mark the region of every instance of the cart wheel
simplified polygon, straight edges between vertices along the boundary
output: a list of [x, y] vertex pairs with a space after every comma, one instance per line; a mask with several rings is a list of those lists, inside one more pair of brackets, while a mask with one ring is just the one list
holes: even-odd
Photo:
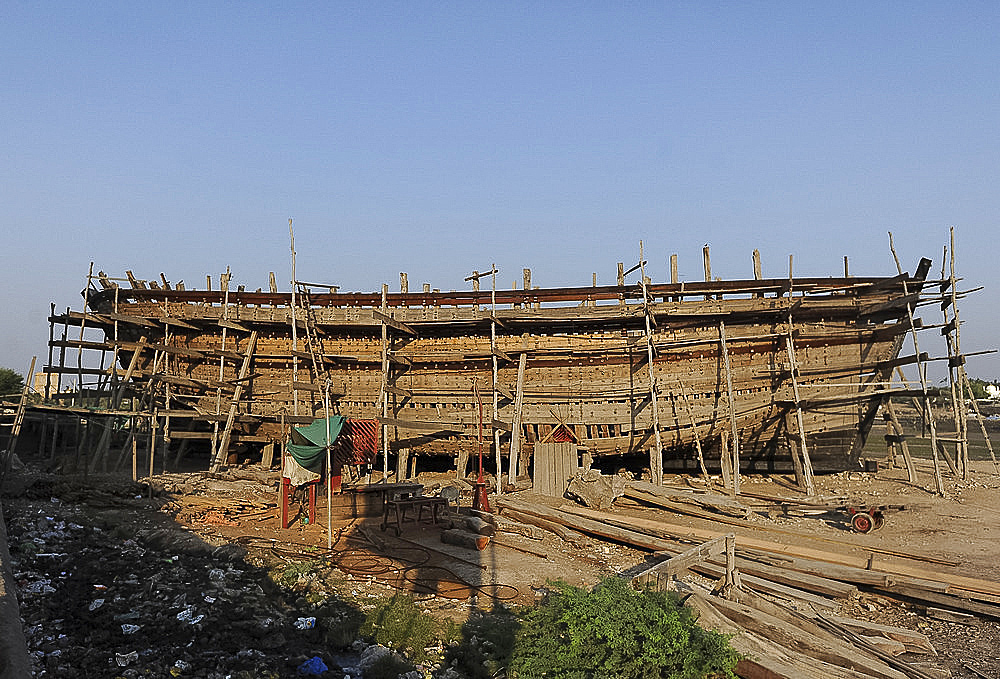
[[874, 517], [875, 521], [874, 522], [874, 529], [881, 529], [884, 524], [885, 520], [883, 516], [880, 514]]
[[860, 533], [868, 533], [872, 531], [874, 527], [874, 522], [873, 517], [866, 513], [856, 513], [852, 519], [852, 526], [854, 530]]

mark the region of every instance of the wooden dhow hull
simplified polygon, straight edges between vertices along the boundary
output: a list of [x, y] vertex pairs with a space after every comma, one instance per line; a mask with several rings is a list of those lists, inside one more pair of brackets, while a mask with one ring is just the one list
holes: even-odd
[[211, 440], [216, 463], [230, 445], [241, 442], [258, 446], [283, 439], [289, 425], [330, 414], [380, 422], [390, 453], [467, 456], [480, 450], [480, 420], [485, 459], [507, 461], [513, 440], [523, 474], [535, 444], [570, 440], [599, 463], [613, 456], [645, 455], [660, 447], [665, 468], [696, 469], [696, 447], [701, 446], [709, 469], [719, 469], [721, 449], [737, 448], [743, 472], [790, 471], [796, 449], [804, 443], [816, 472], [855, 469], [894, 367], [913, 360], [899, 356], [930, 261], [922, 260], [914, 276], [749, 280], [497, 291], [365, 293], [318, 292], [319, 286], [300, 285], [294, 293], [192, 290], [131, 280], [128, 288], [104, 277], [86, 293], [88, 312], [72, 315], [76, 323], [104, 331], [104, 346], [115, 348], [112, 382], [172, 419], [173, 436]]

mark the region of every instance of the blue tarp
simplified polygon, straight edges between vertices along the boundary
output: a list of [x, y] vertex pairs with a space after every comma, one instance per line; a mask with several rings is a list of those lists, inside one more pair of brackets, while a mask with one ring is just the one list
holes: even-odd
[[[321, 418], [304, 427], [292, 427], [289, 441], [286, 445], [286, 450], [301, 466], [311, 471], [318, 473], [322, 471], [327, 443], [328, 428], [326, 418]], [[343, 416], [338, 415], [329, 417], [329, 444], [332, 445], [336, 440], [343, 427], [345, 420]]]

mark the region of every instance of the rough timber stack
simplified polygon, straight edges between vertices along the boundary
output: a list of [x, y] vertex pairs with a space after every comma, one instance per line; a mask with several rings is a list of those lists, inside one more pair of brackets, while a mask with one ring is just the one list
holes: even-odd
[[[526, 269], [524, 290], [482, 290], [478, 282], [494, 272], [473, 277], [473, 290], [462, 292], [408, 292], [404, 274], [399, 293], [342, 293], [331, 287], [298, 284], [296, 293], [271, 291], [219, 290], [191, 290], [163, 283], [97, 276], [85, 292], [87, 311], [53, 315], [52, 322], [81, 326], [80, 340], [51, 338], [50, 346], [113, 351], [112, 368], [94, 370], [120, 394], [146, 395], [145, 411], [171, 418], [172, 438], [202, 439], [217, 464], [231, 444], [244, 443], [256, 451], [286, 435], [288, 425], [322, 417], [328, 392], [330, 413], [381, 422], [391, 454], [458, 456], [461, 463], [476, 453], [481, 400], [487, 463], [509, 457], [513, 431], [517, 433], [519, 473], [524, 474], [536, 443], [572, 441], [599, 463], [610, 456], [646, 455], [662, 446], [664, 467], [696, 469], [696, 443], [702, 447], [709, 469], [720, 469], [720, 451], [737, 449], [742, 471], [789, 471], [805, 433], [805, 448], [815, 471], [854, 469], [895, 366], [917, 360], [898, 357], [930, 262], [922, 259], [914, 276], [776, 279], [626, 284], [620, 264], [618, 285], [533, 290]], [[82, 341], [84, 328], [103, 331], [104, 342]], [[48, 372], [76, 374], [77, 366], [53, 365], [51, 349]]]

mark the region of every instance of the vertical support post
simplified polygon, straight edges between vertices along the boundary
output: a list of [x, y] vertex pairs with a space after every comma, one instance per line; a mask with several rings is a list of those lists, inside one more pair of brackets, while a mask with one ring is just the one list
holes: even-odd
[[[949, 361], [949, 376], [951, 371], [952, 362], [956, 364], [954, 369], [957, 375], [956, 384], [956, 400], [959, 407], [956, 411], [959, 416], [956, 422], [957, 426], [956, 435], [958, 439], [956, 457], [958, 458], [963, 480], [967, 480], [969, 472], [968, 443], [968, 427], [965, 404], [965, 389], [967, 380], [964, 365], [965, 360], [961, 353], [960, 342], [960, 321], [958, 311], [955, 266], [954, 226], [950, 230], [950, 242], [951, 248], [950, 257], [949, 282], [951, 291], [950, 302], [954, 324], [954, 338], [953, 357]], [[949, 347], [951, 344], [951, 339], [949, 334]]]
[[[920, 381], [922, 396], [922, 408], [927, 420], [930, 431], [932, 459], [934, 464], [936, 491], [938, 495], [944, 497], [944, 487], [939, 464], [936, 425], [929, 398], [926, 375], [926, 364], [921, 358], [918, 343], [913, 313], [913, 305], [907, 302], [907, 316], [915, 354], [917, 358], [917, 370]], [[889, 244], [899, 275], [903, 273], [898, 257], [894, 248], [892, 232], [889, 232]], [[907, 282], [903, 280], [903, 288], [904, 296], [909, 294]]]
[[[762, 271], [760, 253], [758, 249], [754, 249], [752, 253], [753, 273], [755, 280], [762, 280]], [[757, 292], [753, 294], [755, 298], [764, 298], [764, 292]]]
[[400, 448], [397, 453], [396, 476], [396, 481], [400, 482], [407, 478], [409, 452], [410, 452], [408, 448]]
[[730, 491], [734, 491], [732, 468], [732, 459], [729, 450], [728, 439], [729, 435], [727, 431], [723, 429], [720, 439], [720, 465], [724, 488]]
[[738, 433], [735, 408], [735, 401], [733, 389], [732, 374], [727, 345], [725, 327], [724, 322], [720, 321], [719, 326], [720, 341], [726, 378], [727, 396], [732, 444], [733, 488], [735, 495], [739, 495], [741, 477]]
[[515, 395], [514, 410], [512, 421], [509, 468], [512, 484], [520, 474], [519, 463], [519, 456], [521, 445], [522, 414], [524, 385], [524, 378], [527, 356], [526, 348], [519, 356], [519, 360]]
[[888, 421], [895, 436], [899, 441], [899, 447], [902, 453], [908, 476], [908, 481], [915, 484], [917, 481], [917, 475], [904, 434], [902, 427], [895, 413], [891, 399], [887, 399], [884, 406], [885, 414]]
[[[47, 366], [52, 367], [53, 350], [55, 304], [50, 302], [49, 336], [48, 359]], [[46, 371], [45, 388], [44, 397], [47, 402], [51, 397], [51, 371]]]
[[296, 254], [294, 245], [293, 220], [289, 218], [290, 249], [291, 251], [291, 324], [292, 346], [292, 380], [293, 414], [298, 416], [299, 412], [298, 401], [298, 391], [295, 385], [298, 380], [298, 353], [297, 331], [296, 308], [297, 304], [296, 295], [297, 282], [296, 275]]
[[383, 283], [382, 290], [381, 311], [382, 315], [381, 326], [382, 354], [382, 364], [381, 407], [383, 420], [380, 425], [383, 448], [383, 481], [385, 483], [388, 473], [389, 432], [384, 420], [388, 418], [389, 402], [388, 382], [389, 376], [389, 362], [388, 327], [384, 319], [388, 315], [387, 300], [387, 285]]
[[677, 384], [693, 434], [694, 441], [698, 458], [700, 470], [707, 487], [712, 488], [711, 478], [706, 467], [698, 427], [695, 421], [688, 399], [686, 386], [678, 380]]
[[788, 323], [788, 333], [786, 339], [786, 347], [789, 364], [790, 376], [792, 385], [796, 411], [796, 420], [799, 438], [799, 451], [801, 452], [803, 471], [807, 495], [811, 497], [815, 494], [813, 479], [813, 471], [808, 450], [800, 397], [797, 379], [798, 369], [793, 344], [793, 329], [791, 312], [789, 312]]
[[[333, 473], [331, 461], [331, 447], [332, 443], [330, 419], [330, 380], [327, 376], [324, 386], [324, 409], [326, 429], [325, 452], [325, 470], [324, 479], [326, 487], [327, 503], [327, 550], [332, 549], [332, 497]], [[310, 506], [314, 507], [315, 503], [311, 501]], [[311, 490], [314, 486], [311, 483]], [[315, 517], [311, 516], [310, 521]]]
[[[711, 282], [712, 278], [711, 272], [710, 249], [708, 245], [703, 246], [703, 260], [704, 276], [705, 282]], [[705, 294], [705, 300], [711, 299], [711, 295]]]
[[659, 486], [663, 484], [662, 463], [663, 448], [660, 430], [659, 413], [654, 364], [654, 351], [652, 335], [652, 312], [648, 295], [647, 280], [645, 275], [643, 243], [640, 239], [640, 249], [639, 258], [640, 274], [643, 297], [643, 305], [645, 325], [645, 335], [647, 351], [648, 377], [652, 411], [652, 420], [655, 437], [655, 453], [658, 457], [659, 462], [655, 465], [660, 471], [653, 480], [654, 484]]
[[[498, 365], [496, 330], [496, 278], [498, 271], [496, 264], [491, 263], [491, 278], [492, 282], [491, 293], [491, 343], [492, 365], [493, 397], [492, 420], [494, 424], [491, 427], [495, 454], [496, 474], [496, 493], [499, 495], [503, 493], [502, 475], [502, 457], [500, 445], [500, 431], [495, 425], [499, 417]], [[513, 487], [514, 479], [511, 471], [508, 467], [508, 481]]]

